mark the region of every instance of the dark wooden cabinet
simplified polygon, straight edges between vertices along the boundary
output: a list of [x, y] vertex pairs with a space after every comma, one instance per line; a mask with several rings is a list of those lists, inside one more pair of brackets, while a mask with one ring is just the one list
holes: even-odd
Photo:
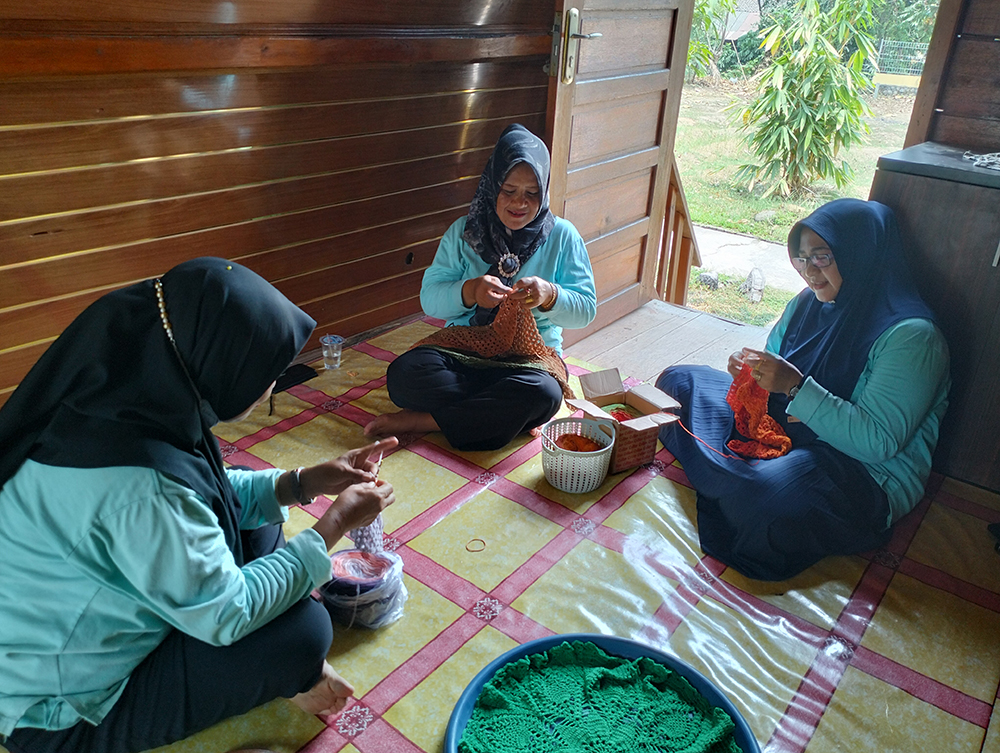
[[935, 312], [950, 347], [953, 386], [934, 465], [935, 471], [1000, 492], [1000, 171], [974, 167], [963, 155], [965, 150], [926, 142], [880, 158], [870, 198], [894, 208], [899, 223], [905, 252], [922, 295]]

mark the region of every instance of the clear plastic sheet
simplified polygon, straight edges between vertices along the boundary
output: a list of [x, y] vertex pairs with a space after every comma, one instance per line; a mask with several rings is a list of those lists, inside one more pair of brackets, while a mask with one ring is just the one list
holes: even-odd
[[[381, 551], [362, 555], [379, 562], [380, 566], [374, 577], [351, 577], [350, 568], [339, 576], [335, 567], [333, 580], [317, 589], [335, 624], [346, 628], [359, 627], [374, 629], [385, 627], [400, 619], [403, 615], [404, 606], [408, 595], [403, 579], [403, 561], [396, 553]], [[335, 554], [334, 559], [347, 554], [353, 554], [355, 550]]]
[[[681, 470], [662, 449], [653, 464], [609, 477], [593, 492], [575, 495], [557, 491], [544, 480], [540, 442], [526, 437], [498, 452], [460, 453], [437, 434], [402, 438], [403, 448], [385, 457], [380, 476], [395, 486], [397, 502], [384, 513], [386, 548], [400, 555], [409, 598], [402, 619], [379, 630], [337, 630], [329, 661], [356, 686], [356, 698], [340, 716], [316, 720], [281, 700], [157, 753], [219, 753], [246, 746], [315, 753], [440, 752], [450, 713], [466, 685], [489, 662], [518, 644], [547, 635], [582, 632], [631, 637], [679, 657], [707, 677], [735, 703], [766, 753], [856, 751], [1000, 752], [1000, 723], [993, 721], [1000, 674], [1000, 562], [985, 524], [1000, 519], [1000, 497], [953, 481], [934, 477], [926, 499], [898, 525], [886, 549], [861, 556], [829, 558], [789, 582], [767, 583], [748, 580], [700, 552], [694, 495]], [[435, 325], [422, 320], [345, 351], [342, 366], [276, 397], [274, 416], [261, 409], [241, 424], [218, 426], [224, 448], [269, 426], [261, 441], [244, 443], [230, 461], [287, 468], [315, 462], [366, 442], [361, 430], [367, 417], [394, 409], [382, 385], [388, 354], [403, 352]], [[305, 509], [294, 508], [285, 532], [289, 537], [310, 524], [328, 502], [322, 499]], [[570, 360], [573, 374], [596, 368]]]

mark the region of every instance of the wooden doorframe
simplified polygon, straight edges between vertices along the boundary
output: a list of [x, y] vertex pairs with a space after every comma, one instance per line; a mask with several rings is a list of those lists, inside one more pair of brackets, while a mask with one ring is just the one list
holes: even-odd
[[[664, 243], [664, 224], [669, 196], [677, 120], [693, 14], [693, 0], [667, 0], [662, 7], [675, 13], [672, 26], [672, 36], [667, 56], [668, 68], [652, 75], [665, 74], [669, 80], [660, 109], [657, 137], [658, 152], [653, 166], [654, 174], [647, 215], [646, 236], [638, 282], [599, 301], [599, 318], [588, 328], [564, 331], [564, 345], [569, 345], [659, 296], [657, 281], [658, 268], [667, 262], [660, 260], [661, 250], [666, 253], [670, 246]], [[553, 51], [551, 63], [545, 138], [552, 154], [552, 172], [550, 178], [551, 207], [561, 208], [573, 186], [572, 176], [576, 172], [565, 169], [570, 160], [573, 114], [576, 97], [576, 80], [570, 84], [562, 84], [559, 63], [562, 56], [561, 32], [567, 10], [576, 6], [584, 15], [588, 9], [605, 11], [614, 10], [618, 4], [612, 0], [596, 0], [590, 4], [586, 1], [556, 0], [553, 29]], [[609, 172], [613, 172], [617, 163], [635, 162], [635, 155], [609, 160], [606, 164]], [[581, 45], [600, 44], [602, 40], [581, 40]], [[591, 165], [586, 168], [593, 174], [595, 168]]]
[[960, 30], [962, 16], [965, 4], [964, 0], [941, 0], [935, 22], [933, 34], [928, 49], [904, 143], [904, 148], [927, 141], [930, 135], [941, 87], [956, 38]]
[[693, 17], [693, 0], [678, 3], [675, 32], [669, 55], [672, 84], [668, 89], [660, 121], [660, 132], [661, 146], [650, 210], [650, 230], [641, 285], [643, 303], [658, 296], [656, 275], [660, 250], [669, 248], [663, 238], [672, 173], [676, 166], [674, 156], [679, 108]]

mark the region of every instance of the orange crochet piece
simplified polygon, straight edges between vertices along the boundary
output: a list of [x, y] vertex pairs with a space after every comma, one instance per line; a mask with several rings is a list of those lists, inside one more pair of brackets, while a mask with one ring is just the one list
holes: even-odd
[[416, 343], [414, 347], [425, 345], [439, 346], [469, 353], [488, 359], [515, 364], [522, 363], [540, 363], [559, 383], [566, 398], [572, 399], [574, 394], [569, 386], [566, 365], [554, 349], [544, 344], [532, 313], [517, 301], [507, 298], [500, 305], [492, 324], [481, 326], [460, 326], [446, 327]]
[[734, 409], [736, 430], [743, 436], [748, 437], [750, 441], [730, 440], [726, 445], [732, 450], [743, 457], [767, 459], [783, 456], [791, 449], [791, 440], [784, 432], [781, 426], [767, 412], [768, 397], [769, 393], [757, 384], [752, 375], [752, 368], [745, 363], [740, 373], [734, 381], [727, 394], [726, 401]]

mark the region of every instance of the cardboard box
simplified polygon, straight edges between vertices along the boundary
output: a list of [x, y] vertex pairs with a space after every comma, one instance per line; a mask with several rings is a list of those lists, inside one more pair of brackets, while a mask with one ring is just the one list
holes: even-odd
[[[585, 399], [567, 399], [567, 404], [584, 412], [588, 417], [614, 424], [616, 433], [614, 447], [610, 460], [609, 473], [613, 474], [651, 462], [654, 458], [659, 430], [662, 425], [678, 420], [678, 416], [662, 411], [675, 409], [681, 406], [675, 399], [653, 386], [643, 383], [629, 389], [624, 388], [618, 368], [581, 375], [580, 380]], [[601, 408], [615, 403], [627, 405], [640, 411], [644, 415], [622, 422], [618, 421]]]

